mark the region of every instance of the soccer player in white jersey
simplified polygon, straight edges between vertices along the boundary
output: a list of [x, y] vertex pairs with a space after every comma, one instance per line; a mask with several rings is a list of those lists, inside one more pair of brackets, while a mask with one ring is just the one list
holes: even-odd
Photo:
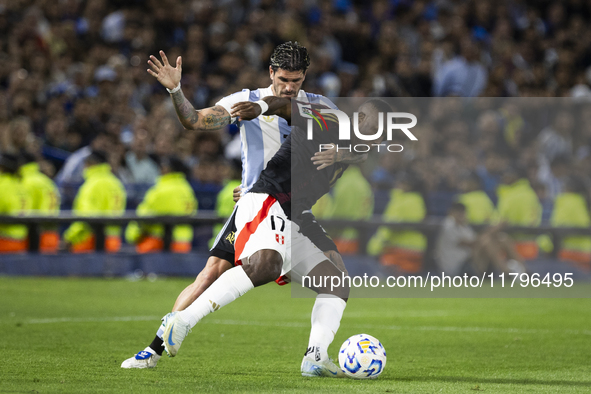
[[[291, 98], [296, 96], [300, 100], [312, 100], [323, 103], [334, 108], [334, 104], [321, 96], [305, 92], [300, 89], [310, 63], [307, 49], [297, 43], [287, 42], [276, 47], [272, 55], [269, 70], [271, 82], [269, 87], [251, 91], [246, 89], [223, 98], [214, 106], [197, 111], [184, 95], [181, 88], [182, 60], [180, 56], [176, 59], [176, 68], [170, 64], [164, 52], [160, 51], [161, 61], [154, 56], [150, 56], [148, 72], [153, 76], [169, 91], [176, 112], [181, 123], [188, 130], [217, 130], [235, 121], [239, 122], [242, 147], [242, 160], [243, 168], [241, 193], [246, 193], [253, 185], [268, 161], [276, 153], [284, 139], [290, 134], [291, 128], [285, 119], [277, 116], [261, 116], [249, 121], [241, 121], [233, 116], [233, 108], [237, 103], [246, 101], [257, 102], [268, 96]], [[234, 253], [232, 232], [234, 231], [234, 215], [232, 215], [216, 239], [205, 267], [197, 277], [195, 281], [181, 292], [174, 305], [172, 311], [181, 311], [190, 305], [223, 273], [234, 266]], [[142, 351], [122, 363], [121, 368], [148, 368], [155, 367], [164, 349], [162, 338], [162, 329], [159, 329], [152, 343]], [[343, 261], [330, 238], [325, 237], [318, 246], [331, 260], [344, 269]], [[322, 228], [311, 230], [316, 234], [323, 234]], [[318, 226], [314, 221], [311, 227]]]

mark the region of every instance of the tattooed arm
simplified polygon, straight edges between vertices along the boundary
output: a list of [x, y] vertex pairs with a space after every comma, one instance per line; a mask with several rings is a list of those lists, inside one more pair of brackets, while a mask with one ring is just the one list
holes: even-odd
[[[227, 111], [221, 106], [216, 106], [200, 110], [196, 110], [184, 95], [180, 88], [171, 95], [176, 112], [181, 123], [186, 129], [199, 130], [211, 130], [218, 129], [230, 123], [230, 117]], [[150, 69], [146, 70], [153, 76], [166, 88], [170, 90], [175, 90], [180, 84], [182, 69], [182, 59], [179, 55], [176, 62], [176, 67], [171, 66], [164, 52], [160, 50], [161, 61], [151, 54], [149, 62]]]
[[181, 123], [186, 129], [195, 130], [215, 130], [229, 124], [231, 119], [229, 114], [223, 107], [218, 105], [200, 110], [196, 110], [184, 95], [181, 89], [171, 95], [176, 113]]

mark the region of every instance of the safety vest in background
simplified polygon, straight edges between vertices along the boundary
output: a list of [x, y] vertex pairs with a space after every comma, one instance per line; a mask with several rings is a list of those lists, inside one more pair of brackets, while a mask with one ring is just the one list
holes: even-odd
[[333, 209], [333, 199], [330, 193], [328, 193], [319, 198], [312, 208], [312, 212], [314, 216], [318, 219], [328, 219], [331, 217]]
[[[356, 220], [360, 221], [368, 219], [372, 217], [374, 206], [374, 195], [370, 184], [363, 175], [358, 166], [350, 166], [335, 184], [331, 193], [332, 197], [332, 203], [329, 212], [324, 217], [334, 219]], [[341, 254], [352, 254], [357, 253], [359, 249], [358, 230], [352, 227], [342, 228], [329, 228], [326, 230], [333, 239]]]
[[[112, 172], [109, 164], [104, 163], [85, 168], [83, 175], [85, 181], [78, 191], [73, 204], [73, 213], [82, 216], [120, 216], [124, 213], [126, 204], [126, 193], [123, 185]], [[64, 234], [64, 239], [72, 245], [72, 252], [77, 253], [90, 252], [95, 250], [95, 237], [89, 225], [83, 222], [73, 222]], [[109, 252], [119, 251], [121, 243], [119, 226], [105, 226], [105, 233], [106, 240], [105, 250]]]
[[[159, 177], [155, 185], [148, 190], [142, 202], [136, 210], [137, 216], [164, 215], [172, 215], [185, 216], [197, 214], [197, 202], [194, 192], [183, 173], [169, 173]], [[154, 252], [163, 250], [164, 244], [164, 226], [160, 224], [139, 224], [135, 222], [130, 222], [126, 229], [125, 236], [128, 243], [137, 244], [136, 249], [138, 253]], [[186, 253], [190, 251], [193, 238], [193, 227], [189, 225], [178, 225], [173, 228], [171, 249], [173, 252]]]
[[[31, 208], [31, 199], [26, 189], [22, 184], [18, 176], [6, 173], [0, 173], [0, 215], [10, 215], [17, 216], [26, 214]], [[0, 224], [0, 253], [6, 253], [25, 252], [28, 247], [27, 239], [28, 231], [26, 225], [8, 224]]]
[[[550, 220], [551, 225], [557, 227], [589, 227], [591, 223], [590, 215], [585, 198], [581, 194], [568, 192], [559, 194], [555, 200], [554, 206]], [[591, 268], [591, 237], [582, 235], [565, 236], [562, 240], [562, 246], [559, 252], [559, 257], [564, 260], [572, 261], [581, 265], [585, 268]]]
[[[404, 230], [393, 230], [383, 225], [370, 240], [368, 247], [368, 254], [376, 256], [381, 254], [380, 260], [382, 264], [398, 266], [401, 271], [411, 273], [420, 272], [422, 265], [422, 256], [427, 244], [426, 238], [420, 231]], [[426, 215], [426, 209], [422, 194], [415, 192], [405, 192], [400, 189], [392, 189], [390, 200], [383, 215], [383, 220], [391, 222], [422, 222]]]
[[[55, 183], [47, 176], [40, 172], [38, 163], [33, 162], [22, 165], [19, 170], [23, 185], [27, 190], [31, 199], [31, 206], [32, 214], [37, 215], [55, 215], [59, 214], [61, 199], [59, 191]], [[39, 246], [40, 251], [46, 253], [53, 253], [57, 252], [59, 244], [59, 234], [57, 230], [57, 226], [43, 226], [40, 231]]]
[[[241, 180], [230, 180], [222, 189], [217, 195], [216, 201], [215, 210], [219, 217], [226, 218], [230, 217], [234, 209], [235, 203], [233, 199], [233, 191], [236, 187], [241, 186]], [[214, 225], [213, 230], [213, 237], [209, 241], [209, 247], [211, 248], [217, 236], [222, 229], [225, 223], [219, 223]]]
[[461, 194], [458, 198], [458, 202], [462, 203], [466, 208], [466, 217], [469, 224], [488, 224], [496, 218], [496, 214], [494, 204], [485, 192], [480, 190], [470, 192]]
[[[516, 226], [527, 226], [534, 227], [540, 225], [542, 214], [542, 207], [535, 192], [527, 179], [521, 179], [510, 185], [500, 185], [497, 191], [498, 197], [498, 212], [500, 220], [505, 222], [509, 225]], [[538, 255], [538, 246], [535, 240], [536, 236], [527, 234], [512, 234], [513, 239], [515, 240], [517, 252], [525, 259], [535, 259]]]

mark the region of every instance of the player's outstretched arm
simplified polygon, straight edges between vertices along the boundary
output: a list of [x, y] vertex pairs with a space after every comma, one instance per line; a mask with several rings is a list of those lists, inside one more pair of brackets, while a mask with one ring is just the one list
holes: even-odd
[[162, 61], [152, 55], [150, 56], [148, 73], [156, 78], [164, 87], [168, 89], [171, 95], [176, 113], [181, 123], [186, 129], [195, 130], [211, 130], [218, 129], [230, 123], [230, 117], [227, 111], [221, 106], [216, 106], [207, 108], [200, 110], [196, 110], [183, 93], [180, 87], [180, 83], [182, 72], [182, 59], [180, 55], [176, 61], [176, 67], [172, 67], [169, 62], [164, 51], [159, 51]]
[[[291, 118], [291, 100], [287, 98], [272, 96], [268, 96], [262, 99], [268, 106], [268, 108], [263, 115], [276, 115], [281, 117], [290, 122]], [[231, 109], [231, 116], [239, 119], [240, 120], [251, 120], [261, 115], [262, 111], [262, 108], [260, 104], [256, 102], [245, 101], [234, 104]]]

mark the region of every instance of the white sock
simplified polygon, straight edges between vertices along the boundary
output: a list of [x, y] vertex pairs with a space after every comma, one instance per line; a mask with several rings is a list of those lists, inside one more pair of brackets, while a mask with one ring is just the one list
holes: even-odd
[[318, 361], [329, 359], [327, 351], [329, 346], [332, 342], [340, 324], [346, 304], [344, 300], [336, 296], [327, 294], [319, 294], [316, 299], [311, 316], [311, 329], [308, 348], [306, 354]]
[[184, 310], [179, 313], [180, 318], [189, 324], [191, 329], [205, 316], [232, 302], [250, 290], [254, 288], [253, 284], [241, 265], [230, 269], [224, 273], [189, 306]]

